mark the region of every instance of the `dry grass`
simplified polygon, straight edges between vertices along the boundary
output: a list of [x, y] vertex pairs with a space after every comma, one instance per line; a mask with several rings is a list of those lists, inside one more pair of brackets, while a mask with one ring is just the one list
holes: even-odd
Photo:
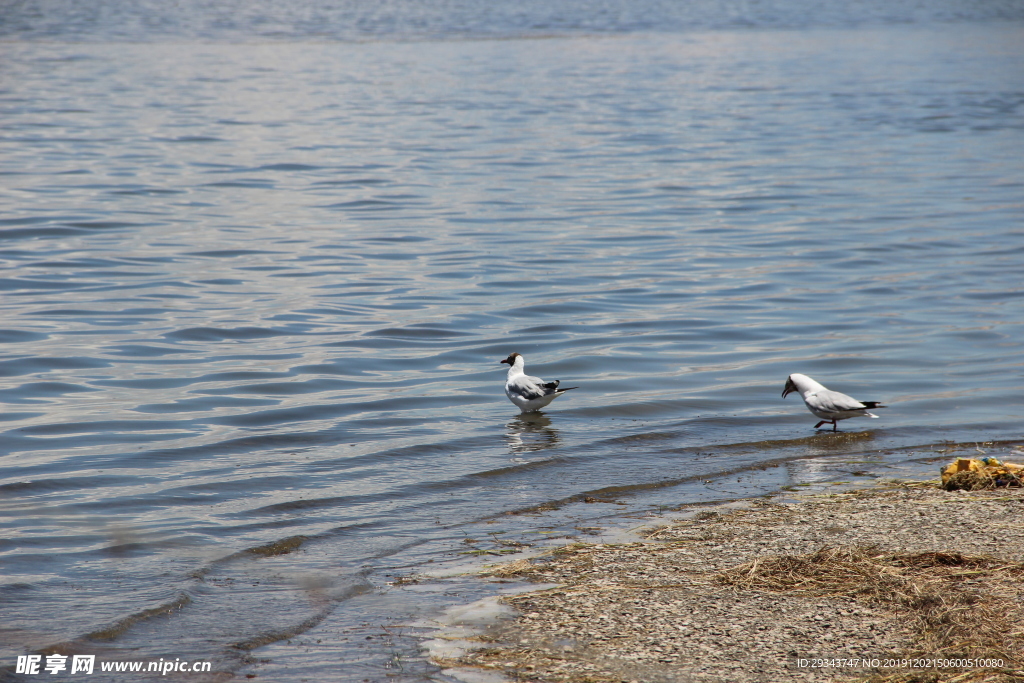
[[967, 491], [992, 490], [1001, 487], [1022, 487], [1022, 480], [1019, 472], [1010, 471], [1005, 468], [990, 468], [991, 471], [975, 471], [969, 470], [953, 473], [946, 481], [941, 484], [942, 489], [949, 491], [963, 490]]
[[535, 569], [530, 561], [525, 559], [520, 559], [511, 562], [497, 565], [482, 574], [503, 578], [507, 578], [526, 575]]
[[1024, 681], [1024, 661], [1024, 610], [1020, 605], [1019, 584], [1024, 575], [1024, 564], [983, 557], [944, 552], [910, 553], [883, 552], [873, 547], [827, 547], [809, 555], [764, 557], [720, 573], [717, 580], [740, 588], [778, 592], [798, 591], [857, 599], [894, 610], [913, 627], [917, 639], [902, 656], [909, 658], [1002, 658], [1006, 669], [965, 669], [961, 672], [945, 670], [940, 674], [918, 671], [869, 678], [874, 683], [908, 683], [915, 681]]

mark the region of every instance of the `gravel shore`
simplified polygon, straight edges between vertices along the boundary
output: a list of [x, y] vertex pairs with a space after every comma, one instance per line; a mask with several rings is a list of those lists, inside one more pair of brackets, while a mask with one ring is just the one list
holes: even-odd
[[481, 648], [440, 665], [499, 671], [512, 680], [586, 683], [683, 683], [863, 680], [894, 682], [1024, 681], [1024, 507], [1024, 490], [1019, 488], [974, 492], [948, 492], [928, 483], [905, 483], [886, 487], [773, 501], [755, 501], [746, 509], [703, 512], [652, 532], [644, 541], [620, 545], [572, 544], [546, 557], [509, 563], [494, 570], [496, 577], [523, 577], [558, 586], [506, 599], [519, 615], [482, 636]]

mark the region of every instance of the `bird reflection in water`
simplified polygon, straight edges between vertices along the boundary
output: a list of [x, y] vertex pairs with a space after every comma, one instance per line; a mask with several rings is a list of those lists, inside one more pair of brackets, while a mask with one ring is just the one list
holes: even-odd
[[507, 440], [513, 461], [522, 461], [518, 456], [547, 449], [558, 445], [561, 439], [557, 430], [551, 426], [551, 419], [542, 413], [538, 412], [521, 414], [507, 424]]

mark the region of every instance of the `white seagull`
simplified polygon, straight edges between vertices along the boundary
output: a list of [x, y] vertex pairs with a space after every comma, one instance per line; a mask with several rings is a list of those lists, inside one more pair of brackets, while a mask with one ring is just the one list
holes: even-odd
[[835, 432], [839, 420], [863, 416], [878, 418], [867, 410], [887, 407], [876, 401], [859, 401], [840, 392], [832, 391], [806, 375], [796, 373], [790, 375], [787, 379], [782, 395], [783, 399], [790, 393], [796, 391], [800, 393], [809, 411], [823, 421], [815, 425], [815, 429], [831, 421]]
[[510, 365], [505, 386], [505, 392], [510, 401], [518, 407], [524, 413], [537, 411], [551, 403], [554, 399], [571, 390], [579, 387], [574, 387], [558, 389], [559, 379], [548, 383], [537, 377], [528, 376], [524, 372], [525, 360], [523, 356], [518, 353], [512, 353], [505, 359], [499, 362]]

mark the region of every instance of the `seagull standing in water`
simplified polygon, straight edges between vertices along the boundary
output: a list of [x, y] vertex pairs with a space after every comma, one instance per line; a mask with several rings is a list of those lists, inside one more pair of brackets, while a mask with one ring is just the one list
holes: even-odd
[[501, 363], [510, 365], [505, 386], [505, 392], [510, 401], [519, 407], [522, 413], [527, 413], [537, 411], [551, 403], [554, 399], [571, 390], [579, 387], [574, 387], [558, 389], [560, 381], [545, 382], [539, 378], [526, 375], [524, 371], [525, 361], [523, 356], [518, 353], [512, 353], [505, 359]]
[[837, 421], [854, 417], [866, 416], [873, 418], [878, 418], [867, 410], [887, 407], [875, 401], [859, 401], [840, 392], [832, 391], [806, 375], [797, 373], [789, 375], [782, 394], [783, 399], [791, 392], [799, 392], [810, 412], [823, 420], [815, 425], [815, 429], [829, 422], [833, 424], [833, 432], [837, 431]]

